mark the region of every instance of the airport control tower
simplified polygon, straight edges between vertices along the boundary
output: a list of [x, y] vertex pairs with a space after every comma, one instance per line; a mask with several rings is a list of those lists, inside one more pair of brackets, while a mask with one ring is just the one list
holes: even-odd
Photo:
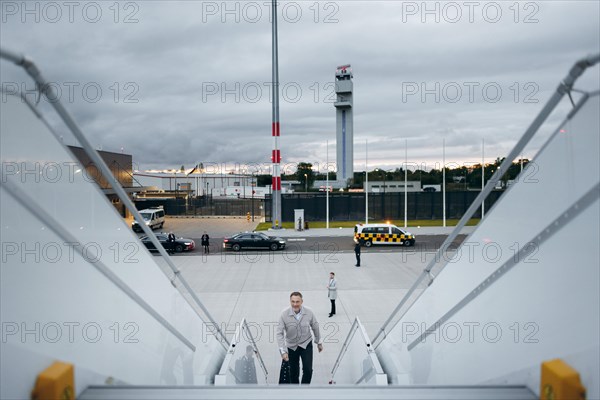
[[336, 126], [337, 160], [337, 180], [346, 183], [353, 178], [353, 93], [352, 71], [351, 65], [337, 66], [336, 73], [335, 89], [337, 97], [336, 101], [334, 105], [336, 109]]

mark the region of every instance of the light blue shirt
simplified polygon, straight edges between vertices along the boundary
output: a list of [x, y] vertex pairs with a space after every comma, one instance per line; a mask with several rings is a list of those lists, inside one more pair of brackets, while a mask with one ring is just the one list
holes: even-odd
[[303, 310], [303, 308], [301, 307], [298, 313], [294, 313], [294, 318], [298, 321], [302, 318]]

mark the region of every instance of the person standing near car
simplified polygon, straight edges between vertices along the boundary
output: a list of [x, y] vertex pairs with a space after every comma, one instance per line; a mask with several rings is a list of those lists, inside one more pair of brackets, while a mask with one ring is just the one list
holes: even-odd
[[360, 267], [360, 263], [361, 259], [360, 260], [361, 254], [361, 247], [360, 242], [357, 242], [354, 247], [354, 250], [356, 258], [356, 267]]
[[209, 247], [209, 236], [205, 230], [204, 233], [201, 237], [201, 245], [202, 245], [204, 249], [204, 253], [207, 254], [210, 252]]
[[167, 236], [167, 242], [168, 246], [167, 247], [167, 251], [171, 253], [172, 255], [175, 251], [175, 242], [176, 238], [173, 232], [169, 232], [169, 233]]
[[336, 308], [335, 301], [337, 297], [337, 282], [335, 278], [335, 273], [330, 271], [328, 285], [327, 284], [328, 293], [328, 298], [330, 299], [331, 305], [331, 310], [329, 314], [329, 318], [336, 314]]
[[276, 335], [281, 355], [283, 362], [289, 362], [290, 372], [290, 383], [295, 384], [300, 383], [299, 379], [300, 369], [300, 358], [302, 361], [302, 384], [310, 384], [312, 378], [313, 352], [313, 345], [312, 347], [313, 336], [319, 352], [323, 351], [323, 346], [319, 328], [319, 324], [312, 310], [303, 306], [303, 300], [301, 292], [293, 292], [290, 296], [290, 307], [285, 309], [282, 313], [279, 318]]

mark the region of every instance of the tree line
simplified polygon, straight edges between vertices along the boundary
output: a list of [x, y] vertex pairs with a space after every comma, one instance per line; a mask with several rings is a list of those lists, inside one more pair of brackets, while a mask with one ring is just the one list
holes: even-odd
[[[445, 178], [447, 186], [457, 185], [456, 189], [465, 188], [481, 188], [482, 164], [475, 164], [468, 166], [445, 167]], [[297, 166], [296, 172], [292, 174], [282, 175], [282, 181], [299, 181], [301, 186], [308, 186], [309, 190], [313, 188], [314, 180], [327, 180], [327, 175], [313, 170], [313, 164], [306, 162], [300, 162]], [[425, 170], [407, 168], [407, 181], [419, 181], [422, 185], [442, 185], [443, 173], [442, 168]], [[391, 170], [385, 170], [376, 168], [368, 172], [368, 178], [369, 182], [378, 181], [405, 181], [405, 172], [403, 168], [398, 168]], [[511, 165], [501, 180], [505, 182], [516, 179], [523, 167], [524, 170], [531, 161], [527, 159], [519, 159]], [[493, 163], [484, 164], [485, 182], [489, 180], [506, 158], [497, 158]], [[349, 183], [348, 188], [363, 188], [365, 177], [365, 171], [354, 172], [354, 179]], [[271, 175], [257, 175], [257, 185], [262, 186], [271, 184]], [[329, 180], [336, 181], [336, 172], [329, 172]]]

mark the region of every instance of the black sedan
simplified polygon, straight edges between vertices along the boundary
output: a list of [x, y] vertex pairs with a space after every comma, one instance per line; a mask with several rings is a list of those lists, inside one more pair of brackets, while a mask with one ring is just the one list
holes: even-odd
[[268, 249], [274, 251], [280, 249], [284, 249], [286, 244], [285, 240], [279, 237], [275, 237], [269, 236], [263, 233], [251, 232], [247, 232], [234, 235], [233, 236], [224, 238], [223, 243], [223, 248], [227, 249], [231, 249], [235, 251], [239, 251], [243, 248], [254, 249]]
[[[195, 247], [195, 242], [191, 239], [184, 238], [180, 237], [175, 237], [175, 240], [171, 242], [168, 239], [168, 234], [164, 233], [159, 233], [155, 235], [159, 241], [165, 249], [170, 252], [175, 252], [179, 253], [185, 251], [192, 251]], [[140, 239], [145, 246], [151, 251], [157, 251], [154, 245], [148, 237], [149, 236], [142, 236]]]

